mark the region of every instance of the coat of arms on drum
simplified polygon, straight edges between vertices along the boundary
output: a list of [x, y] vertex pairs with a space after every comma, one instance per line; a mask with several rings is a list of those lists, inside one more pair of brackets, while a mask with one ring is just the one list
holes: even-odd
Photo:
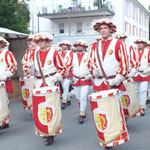
[[126, 91], [121, 93], [123, 94], [120, 96], [121, 100], [121, 105], [122, 103], [123, 108], [127, 109], [128, 108], [131, 106], [132, 102], [131, 103], [132, 100], [129, 93]]
[[41, 103], [38, 105], [38, 117], [40, 121], [43, 125], [48, 125], [52, 123], [55, 115], [54, 106], [53, 104], [45, 102]]
[[109, 119], [106, 111], [99, 109], [101, 108], [97, 108], [93, 110], [94, 120], [98, 131], [103, 132], [109, 131], [108, 130], [110, 126], [110, 120]]
[[23, 100], [27, 100], [26, 101], [30, 99], [31, 95], [31, 91], [29, 87], [25, 85], [23, 86], [22, 87], [22, 96]]

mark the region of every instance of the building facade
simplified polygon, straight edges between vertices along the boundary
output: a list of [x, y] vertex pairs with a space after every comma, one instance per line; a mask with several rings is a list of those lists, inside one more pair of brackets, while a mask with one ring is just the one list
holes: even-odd
[[93, 20], [98, 19], [105, 17], [109, 18], [116, 24], [117, 28], [117, 32], [125, 32], [128, 36], [128, 42], [133, 42], [137, 37], [149, 39], [149, 19], [150, 13], [147, 9], [143, 7], [141, 3], [136, 0], [101, 0], [103, 1], [97, 0], [50, 0], [52, 1], [46, 0], [28, 0], [29, 8], [30, 8], [31, 16], [30, 28], [33, 33], [41, 32], [46, 31], [52, 32], [54, 35], [54, 42], [58, 42], [62, 40], [68, 39], [73, 42], [80, 38], [80, 39], [84, 39], [90, 44], [94, 41], [96, 36], [99, 34], [93, 30], [91, 24]]

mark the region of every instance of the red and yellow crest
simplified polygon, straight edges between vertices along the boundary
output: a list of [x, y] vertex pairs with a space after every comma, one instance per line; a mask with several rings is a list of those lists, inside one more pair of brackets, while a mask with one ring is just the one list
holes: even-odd
[[48, 107], [42, 107], [44, 108], [40, 108], [40, 115], [41, 121], [47, 124], [47, 123], [51, 122], [51, 121], [53, 117], [53, 113], [52, 108]]
[[52, 123], [55, 115], [54, 106], [53, 104], [45, 102], [41, 103], [38, 105], [38, 115], [39, 121], [42, 123], [40, 124], [47, 125], [48, 125]]
[[108, 50], [108, 54], [111, 55], [113, 54], [113, 50]]
[[2, 63], [4, 61], [3, 58], [0, 58], [0, 63]]
[[22, 87], [22, 96], [23, 100], [27, 100], [25, 101], [29, 100], [30, 96], [31, 96], [31, 92], [29, 87], [25, 85]]
[[105, 132], [109, 130], [110, 126], [110, 121], [108, 113], [103, 109], [97, 108], [96, 107], [93, 111], [93, 115], [96, 127], [99, 132]]
[[51, 65], [52, 61], [51, 60], [47, 60], [47, 65]]
[[123, 108], [128, 108], [131, 104], [130, 98], [129, 95], [122, 95], [121, 97], [121, 101]]
[[107, 129], [107, 122], [106, 115], [104, 114], [96, 114], [95, 117], [96, 125], [98, 128], [99, 129], [102, 131], [103, 131]]

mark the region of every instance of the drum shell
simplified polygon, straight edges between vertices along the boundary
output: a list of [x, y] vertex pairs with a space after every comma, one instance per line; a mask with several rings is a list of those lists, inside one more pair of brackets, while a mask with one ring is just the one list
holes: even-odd
[[25, 110], [28, 110], [32, 108], [32, 90], [34, 86], [35, 82], [35, 77], [33, 76], [29, 76], [25, 77], [21, 77], [20, 80], [21, 91], [22, 101], [23, 106]]
[[124, 82], [124, 84], [126, 88], [127, 91], [122, 92], [124, 91], [122, 91], [120, 95], [120, 98], [122, 105], [125, 117], [127, 118], [131, 118], [135, 116], [139, 111], [140, 110], [140, 106], [137, 94], [136, 95], [135, 86], [133, 80], [128, 80]]
[[[60, 88], [56, 87], [56, 91], [51, 90], [51, 87], [48, 87], [48, 90], [44, 92], [43, 93], [42, 88], [39, 88], [39, 93], [37, 89], [33, 90], [34, 91], [33, 94], [32, 98], [33, 100], [33, 116], [35, 124], [35, 128], [36, 132], [39, 136], [52, 136], [61, 133], [62, 127], [62, 115], [60, 105], [60, 96], [59, 89]], [[45, 113], [47, 110], [47, 112], [49, 111], [51, 113]]]
[[[101, 96], [97, 96], [100, 97], [96, 99], [92, 99], [91, 95], [90, 97], [90, 102], [93, 116], [95, 125], [96, 127], [97, 132], [99, 141], [101, 142], [101, 144], [106, 146], [111, 143], [113, 146], [113, 143], [114, 141], [119, 139], [119, 138], [124, 136], [125, 138], [128, 136], [126, 132], [127, 132], [125, 121], [124, 117], [123, 112], [120, 101], [119, 102], [118, 93], [117, 95], [113, 95], [108, 97], [102, 98]], [[99, 127], [98, 126], [95, 118], [96, 115], [95, 110], [99, 111], [99, 113], [97, 113], [100, 117], [98, 118], [101, 118], [101, 116], [105, 117], [105, 119], [101, 119]], [[103, 123], [106, 122], [107, 122], [107, 128], [103, 130], [100, 130], [97, 128], [102, 127], [100, 128], [104, 127]], [[102, 123], [102, 120], [106, 120], [104, 121]]]
[[0, 82], [0, 125], [5, 124], [6, 124], [6, 121], [8, 124], [9, 120], [9, 112], [7, 100], [7, 96], [6, 92], [5, 83], [4, 82]]

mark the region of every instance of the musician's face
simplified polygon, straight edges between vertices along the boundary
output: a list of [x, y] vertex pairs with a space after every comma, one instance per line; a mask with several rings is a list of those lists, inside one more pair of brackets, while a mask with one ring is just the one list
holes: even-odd
[[82, 51], [86, 49], [82, 46], [78, 45], [76, 48], [78, 51]]
[[103, 39], [106, 39], [111, 36], [112, 28], [109, 27], [109, 25], [103, 24], [99, 26], [101, 27], [100, 28], [99, 31]]
[[67, 45], [64, 44], [61, 46], [62, 50], [67, 50], [68, 46], [67, 48]]
[[140, 50], [144, 49], [145, 45], [145, 43], [144, 43], [140, 42], [142, 43], [137, 43], [138, 50]]
[[39, 40], [38, 43], [39, 47], [42, 49], [47, 47], [48, 43], [46, 40]]

